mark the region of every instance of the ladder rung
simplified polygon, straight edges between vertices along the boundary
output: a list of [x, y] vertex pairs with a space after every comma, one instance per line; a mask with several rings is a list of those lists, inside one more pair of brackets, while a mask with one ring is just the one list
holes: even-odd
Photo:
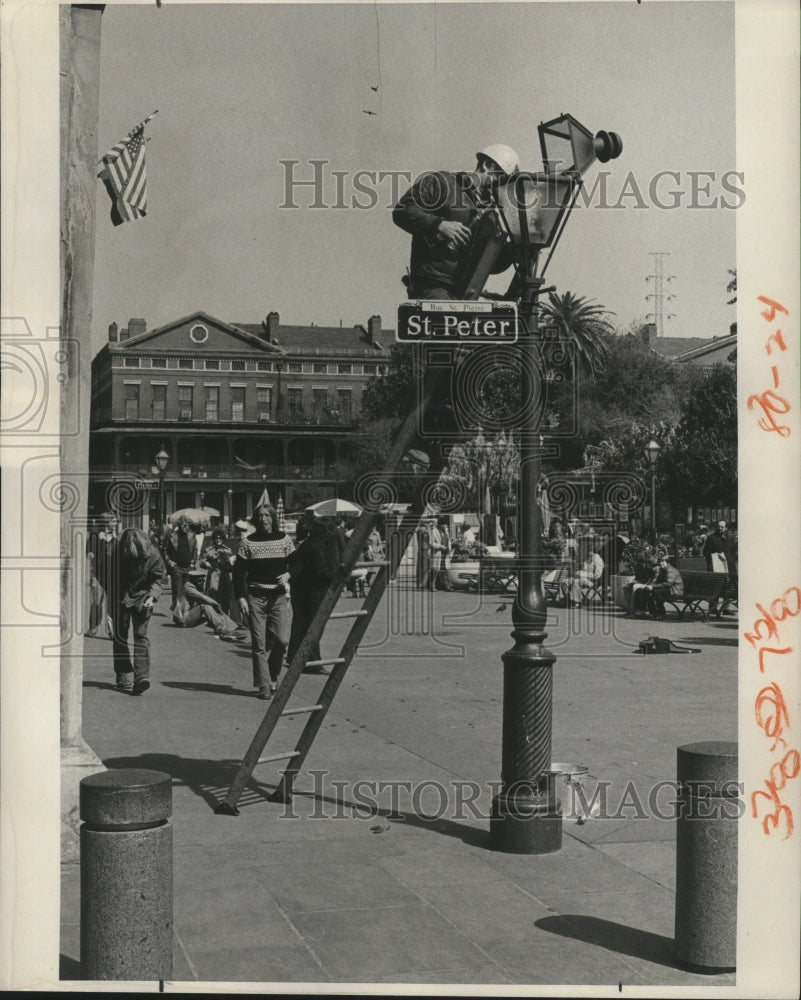
[[290, 759], [299, 756], [299, 751], [294, 750], [292, 751], [287, 751], [259, 758], [256, 764], [261, 764], [279, 760]]
[[330, 619], [339, 619], [363, 617], [369, 614], [369, 612], [365, 610], [355, 610], [357, 611], [336, 612], [329, 615]]
[[291, 709], [286, 709], [280, 713], [283, 716], [289, 716], [299, 714], [309, 713], [320, 710], [324, 707], [321, 703], [308, 706], [303, 706]]
[[321, 666], [337, 665], [345, 662], [345, 658], [341, 657], [337, 658], [329, 659], [311, 660], [307, 661], [305, 665], [314, 667]]

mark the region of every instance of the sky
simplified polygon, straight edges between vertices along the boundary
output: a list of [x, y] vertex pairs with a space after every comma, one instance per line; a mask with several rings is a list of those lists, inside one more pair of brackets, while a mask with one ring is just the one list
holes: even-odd
[[[727, 304], [728, 268], [735, 266], [735, 209], [748, 182], [735, 176], [734, 4], [723, 2], [668, 2], [361, 4], [176, 4], [165, 1], [161, 6], [109, 4], [102, 21], [99, 142], [101, 154], [155, 109], [160, 112], [147, 129], [148, 213], [144, 219], [112, 227], [108, 196], [98, 181], [93, 350], [105, 343], [109, 323], [143, 316], [152, 329], [200, 309], [230, 323], [257, 323], [274, 309], [284, 323], [352, 326], [377, 313], [394, 330], [409, 254], [409, 236], [391, 223], [392, 200], [407, 188], [406, 180], [361, 181], [373, 196], [355, 188], [357, 171], [407, 172], [412, 178], [427, 169], [472, 169], [477, 149], [499, 141], [517, 148], [524, 169], [542, 170], [537, 124], [568, 112], [594, 133], [602, 129], [620, 133], [624, 150], [617, 160], [591, 167], [585, 178], [590, 191], [601, 169], [607, 174], [605, 198], [597, 189], [589, 207], [576, 207], [546, 273], [549, 284], [604, 305], [621, 331], [655, 311], [652, 281], [657, 253], [664, 255], [666, 336], [724, 336], [735, 319], [735, 307]], [[312, 180], [319, 159], [323, 207], [312, 208], [316, 193], [309, 185], [288, 190], [288, 179]], [[502, 291], [507, 279], [493, 279], [490, 289]]]

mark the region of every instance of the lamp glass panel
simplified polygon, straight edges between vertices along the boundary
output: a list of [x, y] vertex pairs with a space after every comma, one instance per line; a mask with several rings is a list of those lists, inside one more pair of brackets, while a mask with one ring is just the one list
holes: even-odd
[[527, 174], [518, 176], [513, 180], [498, 186], [497, 202], [507, 224], [513, 243], [520, 246], [524, 237], [520, 208], [524, 209], [528, 246], [536, 248], [548, 247], [556, 232], [561, 215], [569, 201], [574, 182], [568, 175]]

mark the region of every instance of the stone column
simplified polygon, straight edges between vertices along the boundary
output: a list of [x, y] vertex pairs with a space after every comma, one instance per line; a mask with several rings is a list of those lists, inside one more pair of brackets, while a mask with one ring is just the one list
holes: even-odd
[[[77, 589], [83, 576], [75, 562], [84, 558], [83, 545], [76, 540], [76, 529], [86, 524], [89, 451], [89, 412], [91, 381], [91, 338], [98, 147], [99, 73], [102, 5], [62, 6], [59, 12], [60, 57], [61, 149], [60, 237], [61, 261], [61, 338], [79, 343], [79, 352], [71, 353], [61, 391], [61, 421], [78, 427], [78, 433], [61, 437], [61, 478], [67, 484], [74, 481], [74, 490], [63, 491], [72, 501], [62, 509], [60, 537], [61, 574], [60, 587], [62, 633], [61, 686], [62, 808], [63, 859], [76, 860], [78, 851], [78, 783], [85, 774], [103, 765], [82, 739], [83, 641], [79, 631], [73, 635], [77, 619], [75, 609], [82, 605], [83, 594]], [[77, 536], [82, 542], [85, 532], [78, 530]]]

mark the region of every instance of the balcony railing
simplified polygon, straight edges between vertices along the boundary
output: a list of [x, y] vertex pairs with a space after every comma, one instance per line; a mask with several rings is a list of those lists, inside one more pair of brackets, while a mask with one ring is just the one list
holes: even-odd
[[138, 418], [134, 422], [121, 415], [115, 418], [110, 409], [105, 408], [92, 411], [91, 426], [96, 427], [110, 424], [119, 425], [132, 423], [150, 425], [180, 424], [183, 429], [189, 426], [218, 427], [233, 427], [244, 430], [257, 428], [263, 430], [277, 425], [299, 427], [350, 427], [356, 418], [351, 414], [325, 408], [321, 410], [313, 409], [307, 410], [280, 405], [266, 416], [262, 416], [267, 411], [260, 411], [251, 419], [241, 419], [223, 414], [213, 419], [208, 419], [204, 416], [183, 416], [183, 410], [174, 411], [164, 417], [155, 417], [140, 410]]
[[[190, 463], [184, 464], [171, 462], [165, 473], [165, 483], [179, 483], [183, 481], [207, 480], [225, 482], [246, 482], [261, 483], [264, 475], [268, 484], [277, 480], [298, 480], [348, 481], [352, 474], [352, 466], [348, 463], [330, 464], [322, 469], [318, 466], [298, 465], [266, 465], [251, 469], [247, 469], [237, 466]], [[116, 475], [151, 480], [159, 479], [159, 473], [149, 466], [130, 463], [121, 463], [115, 466], [90, 464], [90, 473], [95, 476], [112, 476]]]

